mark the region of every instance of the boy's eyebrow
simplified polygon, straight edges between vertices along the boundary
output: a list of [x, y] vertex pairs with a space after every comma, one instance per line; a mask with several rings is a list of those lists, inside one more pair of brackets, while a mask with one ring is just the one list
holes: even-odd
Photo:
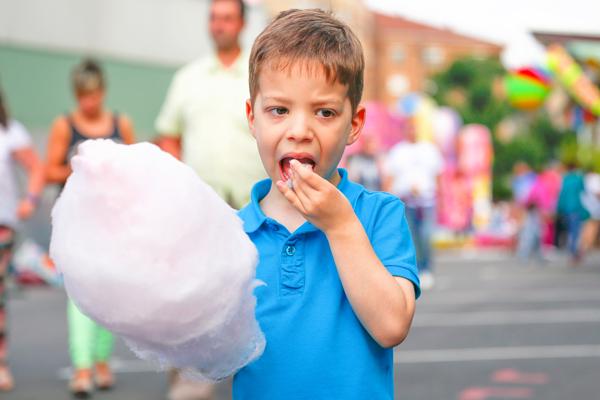
[[[339, 101], [338, 99], [330, 98], [323, 98], [315, 101], [310, 104], [314, 106], [330, 105], [334, 105], [340, 108], [343, 104], [343, 101]], [[267, 96], [262, 100], [266, 102], [271, 102], [288, 104], [292, 102], [291, 100], [285, 97], [277, 96]]]
[[337, 99], [329, 98], [324, 98], [313, 102], [312, 103], [313, 106], [332, 105], [339, 107], [343, 106], [344, 102]]
[[285, 103], [289, 103], [292, 102], [288, 99], [284, 97], [276, 96], [267, 96], [263, 98], [263, 101], [268, 102]]

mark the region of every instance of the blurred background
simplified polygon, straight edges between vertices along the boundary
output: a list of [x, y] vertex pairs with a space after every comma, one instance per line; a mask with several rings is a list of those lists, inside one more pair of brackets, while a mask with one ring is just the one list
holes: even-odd
[[[436, 178], [435, 221], [427, 240], [433, 244], [435, 265], [419, 306], [410, 338], [396, 350], [396, 399], [597, 399], [600, 391], [600, 257], [598, 253], [598, 215], [600, 159], [600, 4], [584, 0], [536, 1], [466, 1], [254, 0], [246, 2], [248, 7], [242, 46], [248, 50], [256, 36], [277, 13], [288, 8], [319, 8], [330, 10], [352, 27], [363, 44], [366, 60], [364, 102], [368, 118], [361, 140], [347, 150], [343, 163], [357, 181], [376, 182], [374, 189], [394, 191], [395, 172], [389, 161], [394, 148], [414, 135], [417, 142], [433, 143], [442, 159]], [[208, 28], [209, 0], [0, 0], [0, 83], [12, 117], [20, 121], [32, 135], [42, 158], [53, 119], [75, 107], [68, 72], [84, 57], [92, 56], [103, 64], [107, 80], [107, 108], [127, 113], [135, 127], [138, 141], [156, 139], [155, 122], [175, 71], [185, 64], [212, 51]], [[67, 351], [64, 294], [25, 261], [15, 267], [15, 279], [10, 289], [11, 360], [17, 388], [2, 399], [65, 399], [68, 395], [65, 382], [69, 375]], [[114, 391], [97, 397], [109, 399], [164, 399], [168, 379], [133, 357], [120, 343], [113, 366], [120, 380]], [[29, 254], [46, 251], [50, 239], [49, 211], [59, 191], [51, 186], [44, 191], [40, 212], [22, 225], [20, 243], [29, 243]], [[585, 248], [571, 249], [575, 229], [564, 219], [563, 202], [576, 201], [583, 210], [579, 228], [584, 233]], [[564, 178], [576, 174], [585, 184], [572, 200], [562, 191]], [[219, 386], [215, 399], [230, 399], [228, 384]], [[376, 180], [369, 176], [369, 161], [377, 165]], [[593, 205], [584, 204], [585, 196], [591, 196]]]

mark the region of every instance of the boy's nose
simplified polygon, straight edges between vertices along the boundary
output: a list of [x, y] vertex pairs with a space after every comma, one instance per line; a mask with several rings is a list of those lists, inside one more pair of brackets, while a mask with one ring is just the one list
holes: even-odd
[[311, 128], [307, 117], [298, 115], [292, 120], [288, 130], [287, 135], [288, 140], [299, 141], [303, 141], [312, 140], [313, 136], [313, 132]]

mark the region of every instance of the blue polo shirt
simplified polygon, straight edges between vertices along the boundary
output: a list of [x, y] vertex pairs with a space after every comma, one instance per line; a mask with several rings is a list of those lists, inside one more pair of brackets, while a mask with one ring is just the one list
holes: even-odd
[[[234, 378], [233, 395], [234, 400], [338, 400], [393, 399], [393, 351], [380, 346], [362, 326], [345, 295], [327, 239], [323, 232], [307, 221], [292, 233], [276, 221], [265, 216], [258, 204], [270, 190], [271, 180], [259, 181], [253, 188], [250, 203], [239, 212], [246, 232], [257, 247], [259, 255], [256, 278], [267, 283], [254, 289], [257, 298], [256, 317], [266, 337], [266, 348], [262, 356], [239, 371]], [[395, 197], [386, 193], [367, 191], [364, 187], [348, 180], [346, 171], [340, 168], [341, 180], [337, 188], [348, 198], [365, 230], [378, 257], [392, 275], [406, 278], [414, 284], [417, 297], [420, 293], [414, 248], [404, 214], [404, 204]]]

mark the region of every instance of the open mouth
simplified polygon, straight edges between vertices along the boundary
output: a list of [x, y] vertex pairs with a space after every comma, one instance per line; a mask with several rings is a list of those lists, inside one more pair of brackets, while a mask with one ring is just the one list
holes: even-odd
[[283, 157], [280, 161], [280, 169], [283, 182], [284, 181], [288, 181], [291, 176], [291, 167], [290, 162], [295, 159], [301, 163], [305, 167], [309, 167], [314, 171], [316, 164], [312, 157], [302, 155], [304, 156], [289, 156]]

